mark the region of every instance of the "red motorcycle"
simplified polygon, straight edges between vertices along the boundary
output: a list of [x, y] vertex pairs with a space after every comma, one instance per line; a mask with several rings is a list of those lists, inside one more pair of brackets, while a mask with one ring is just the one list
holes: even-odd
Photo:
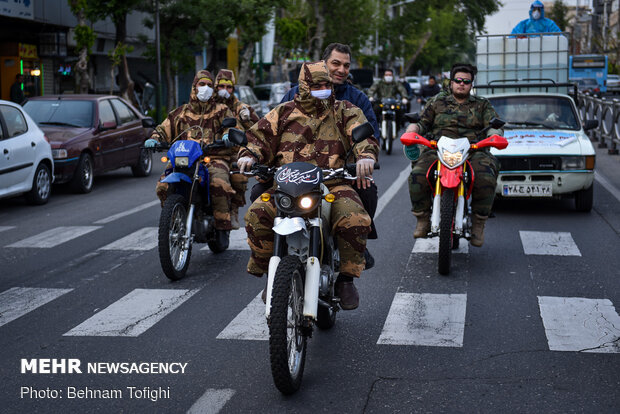
[[[429, 168], [426, 177], [433, 191], [433, 198], [431, 220], [431, 231], [428, 236], [432, 237], [439, 236], [438, 272], [443, 275], [447, 275], [450, 271], [451, 256], [452, 250], [458, 248], [460, 238], [471, 239], [471, 213], [470, 198], [475, 177], [471, 165], [468, 160], [471, 153], [476, 150], [488, 147], [503, 149], [507, 147], [508, 141], [503, 136], [494, 135], [472, 144], [466, 137], [453, 139], [443, 136], [438, 140], [429, 140], [414, 132], [410, 132], [402, 135], [400, 139], [403, 145], [422, 145], [437, 150], [438, 158]], [[505, 122], [494, 118], [487, 127], [478, 134], [483, 135], [489, 128], [500, 129]]]

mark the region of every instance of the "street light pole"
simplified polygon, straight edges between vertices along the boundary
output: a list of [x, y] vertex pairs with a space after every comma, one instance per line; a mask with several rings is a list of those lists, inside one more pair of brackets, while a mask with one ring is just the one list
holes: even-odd
[[161, 66], [160, 43], [160, 33], [159, 10], [159, 0], [156, 0], [156, 18], [155, 25], [156, 59], [157, 75], [156, 98], [156, 119], [157, 125], [161, 123], [161, 83]]

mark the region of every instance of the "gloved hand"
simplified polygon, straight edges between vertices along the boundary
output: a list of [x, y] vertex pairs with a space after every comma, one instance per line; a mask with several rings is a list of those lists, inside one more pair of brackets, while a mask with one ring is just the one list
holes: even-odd
[[373, 159], [365, 158], [363, 159], [359, 159], [356, 163], [357, 187], [360, 188], [366, 188], [370, 186], [370, 181], [365, 178], [371, 178], [374, 168], [375, 161]]
[[240, 118], [244, 121], [249, 121], [250, 119], [250, 112], [248, 108], [247, 107], [243, 107], [239, 113]]
[[401, 102], [402, 102], [403, 105], [407, 105], [408, 101], [407, 98], [402, 98]]
[[237, 164], [241, 173], [245, 172], [250, 170], [252, 166], [256, 161], [253, 157], [249, 156], [246, 156], [242, 157], [237, 160]]
[[420, 153], [420, 150], [417, 144], [413, 144], [415, 145], [403, 146], [403, 151], [405, 155], [408, 159], [412, 161], [416, 161], [419, 157]]
[[369, 97], [369, 101], [372, 102], [375, 100], [374, 97], [370, 96], [372, 97]]
[[144, 142], [144, 147], [148, 148], [152, 148], [156, 146], [159, 142], [156, 140], [152, 138], [149, 139]]

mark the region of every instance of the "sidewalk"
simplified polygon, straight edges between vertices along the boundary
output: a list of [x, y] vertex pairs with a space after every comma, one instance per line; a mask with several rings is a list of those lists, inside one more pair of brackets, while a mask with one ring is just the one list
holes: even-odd
[[620, 201], [620, 155], [608, 155], [608, 148], [598, 148], [598, 142], [592, 142], [596, 152], [595, 179], [601, 184]]

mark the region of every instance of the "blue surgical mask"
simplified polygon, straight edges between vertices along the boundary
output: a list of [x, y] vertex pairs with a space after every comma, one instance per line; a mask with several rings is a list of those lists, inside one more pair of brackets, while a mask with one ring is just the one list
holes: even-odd
[[331, 96], [332, 90], [330, 89], [323, 89], [319, 90], [313, 90], [311, 91], [311, 95], [316, 98], [321, 100], [329, 98]]
[[541, 12], [538, 10], [534, 10], [532, 13], [532, 17], [535, 21], [536, 20], [540, 19], [541, 15]]

